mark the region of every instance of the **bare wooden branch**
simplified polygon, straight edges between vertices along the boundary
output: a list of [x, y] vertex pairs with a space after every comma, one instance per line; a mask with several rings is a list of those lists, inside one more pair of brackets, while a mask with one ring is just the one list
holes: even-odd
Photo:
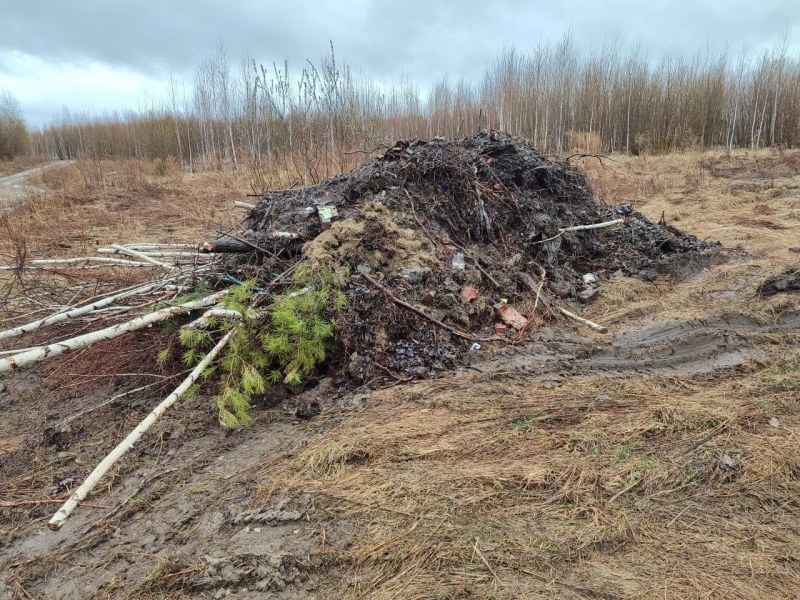
[[171, 406], [199, 379], [203, 372], [224, 347], [235, 332], [235, 327], [227, 333], [194, 369], [179, 387], [156, 407], [108, 456], [104, 458], [48, 523], [50, 529], [56, 531], [60, 529], [67, 518], [94, 488], [103, 476], [142, 436], [163, 413]]
[[224, 290], [204, 298], [177, 306], [169, 307], [137, 318], [133, 320], [63, 341], [25, 351], [0, 359], [0, 373], [13, 370], [72, 351], [89, 346], [97, 342], [116, 338], [126, 333], [139, 330], [182, 313], [216, 304], [228, 291]]
[[[134, 267], [149, 266], [141, 262], [115, 258], [105, 257], [75, 257], [77, 258], [55, 259], [40, 259], [29, 261], [24, 266], [27, 268], [35, 268], [46, 265], [71, 264], [75, 264], [87, 262], [96, 262], [114, 264]], [[19, 268], [18, 266], [0, 266], [0, 270], [15, 270]]]
[[256, 207], [256, 205], [250, 203], [239, 201], [234, 201], [234, 206], [239, 208], [243, 208], [249, 210], [254, 210]]
[[203, 242], [200, 252], [205, 253], [245, 253], [252, 252], [255, 250], [250, 246], [237, 240], [227, 239], [217, 239], [215, 240], [207, 240]]
[[411, 305], [398, 298], [385, 286], [369, 275], [362, 276], [372, 285], [383, 292], [395, 303], [434, 323], [438, 326], [463, 339], [475, 342], [486, 342], [495, 341], [508, 342], [505, 338], [494, 336], [486, 338], [480, 338], [460, 331], [450, 326], [445, 324]]
[[219, 307], [215, 307], [204, 312], [202, 316], [183, 326], [181, 329], [188, 330], [200, 329], [207, 327], [210, 320], [215, 317], [230, 319], [242, 319], [244, 315], [240, 312], [235, 310], [230, 310]]
[[131, 296], [145, 293], [160, 286], [160, 283], [153, 283], [148, 285], [97, 301], [91, 304], [57, 313], [46, 318], [11, 329], [0, 331], [0, 340], [20, 336], [27, 332], [31, 331], [57, 323], [104, 308], [120, 299], [126, 298]]
[[170, 265], [157, 260], [140, 251], [127, 248], [118, 244], [112, 244], [111, 248], [115, 249], [122, 253], [130, 255], [143, 261], [162, 268], [168, 271], [171, 271], [176, 269], [175, 265]]
[[608, 329], [605, 327], [589, 320], [581, 317], [563, 308], [559, 307], [558, 308], [559, 311], [566, 316], [591, 328], [592, 329], [601, 333], [607, 333]]
[[624, 219], [621, 218], [610, 221], [600, 223], [585, 225], [573, 226], [565, 228], [559, 229], [559, 233], [563, 233], [572, 231], [589, 230], [603, 228], [612, 226], [618, 224], [623, 223]]

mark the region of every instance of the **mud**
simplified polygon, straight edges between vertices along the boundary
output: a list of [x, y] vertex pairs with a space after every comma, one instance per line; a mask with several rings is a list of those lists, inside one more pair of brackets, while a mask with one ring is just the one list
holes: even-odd
[[760, 287], [759, 291], [759, 295], [763, 297], [768, 297], [783, 292], [800, 292], [800, 271], [796, 268], [790, 268], [779, 274], [768, 278]]
[[800, 331], [800, 312], [790, 312], [780, 316], [773, 324], [765, 325], [750, 317], [743, 315], [721, 316], [691, 321], [655, 319], [624, 331], [609, 342], [558, 329], [542, 332], [535, 341], [519, 346], [500, 349], [484, 357], [475, 355], [468, 367], [487, 372], [514, 371], [537, 378], [546, 378], [553, 374], [562, 375], [602, 375], [612, 377], [624, 377], [636, 374], [652, 375], [670, 373], [684, 376], [737, 366], [762, 355], [761, 340], [759, 336]]

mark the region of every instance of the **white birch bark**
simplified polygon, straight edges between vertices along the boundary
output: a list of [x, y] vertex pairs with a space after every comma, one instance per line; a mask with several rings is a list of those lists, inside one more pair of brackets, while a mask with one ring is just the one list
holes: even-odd
[[0, 340], [19, 336], [27, 332], [31, 331], [57, 323], [104, 308], [118, 300], [135, 295], [142, 294], [162, 285], [160, 282], [156, 283], [108, 297], [88, 305], [57, 313], [43, 319], [33, 322], [11, 329], [0, 331]]
[[179, 314], [216, 304], [228, 291], [223, 290], [205, 298], [179, 305], [162, 309], [126, 322], [60, 342], [22, 352], [0, 359], [0, 373], [11, 371], [37, 362], [92, 345], [97, 342], [116, 338], [126, 333], [136, 331]]
[[112, 244], [111, 248], [115, 249], [122, 253], [130, 255], [143, 261], [162, 268], [169, 271], [176, 269], [175, 265], [170, 265], [154, 259], [140, 251], [135, 250], [121, 246], [118, 244]]

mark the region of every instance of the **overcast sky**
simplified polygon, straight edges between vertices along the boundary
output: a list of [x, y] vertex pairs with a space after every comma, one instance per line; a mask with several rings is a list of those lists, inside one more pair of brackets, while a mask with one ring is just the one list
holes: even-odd
[[672, 48], [682, 48], [692, 53], [703, 47], [740, 49], [745, 42], [754, 53], [774, 45], [789, 24], [793, 54], [800, 52], [799, 0], [401, 0], [342, 0], [325, 2], [305, 0], [0, 0], [0, 87], [9, 90], [20, 102], [27, 119], [34, 124], [45, 123], [65, 105], [72, 110], [107, 111], [140, 107], [151, 97], [163, 97], [168, 68], [187, 81], [202, 58], [221, 40], [234, 60], [247, 52], [263, 64], [286, 59], [296, 66], [323, 56], [331, 39], [338, 53], [355, 71], [385, 82], [406, 73], [423, 88], [443, 73], [479, 77], [501, 47], [511, 43], [524, 52], [541, 41], [551, 41], [570, 29], [579, 49], [599, 48], [606, 39], [616, 36], [625, 46], [640, 39], [645, 50], [654, 57]]

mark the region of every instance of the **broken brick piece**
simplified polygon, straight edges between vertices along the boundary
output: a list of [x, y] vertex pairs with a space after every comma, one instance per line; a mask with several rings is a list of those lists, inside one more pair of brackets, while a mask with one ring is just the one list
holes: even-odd
[[521, 314], [508, 304], [500, 304], [498, 308], [499, 315], [504, 322], [515, 329], [520, 330], [526, 327], [529, 321]]
[[431, 290], [426, 293], [423, 297], [421, 301], [422, 304], [426, 306], [430, 306], [433, 302], [435, 298], [436, 294], [436, 291]]
[[504, 335], [506, 334], [508, 330], [508, 326], [505, 324], [501, 323], [497, 323], [494, 328], [495, 333], [499, 335]]
[[468, 303], [480, 296], [480, 293], [473, 287], [469, 285], [465, 285], [462, 289], [461, 296], [464, 302]]

